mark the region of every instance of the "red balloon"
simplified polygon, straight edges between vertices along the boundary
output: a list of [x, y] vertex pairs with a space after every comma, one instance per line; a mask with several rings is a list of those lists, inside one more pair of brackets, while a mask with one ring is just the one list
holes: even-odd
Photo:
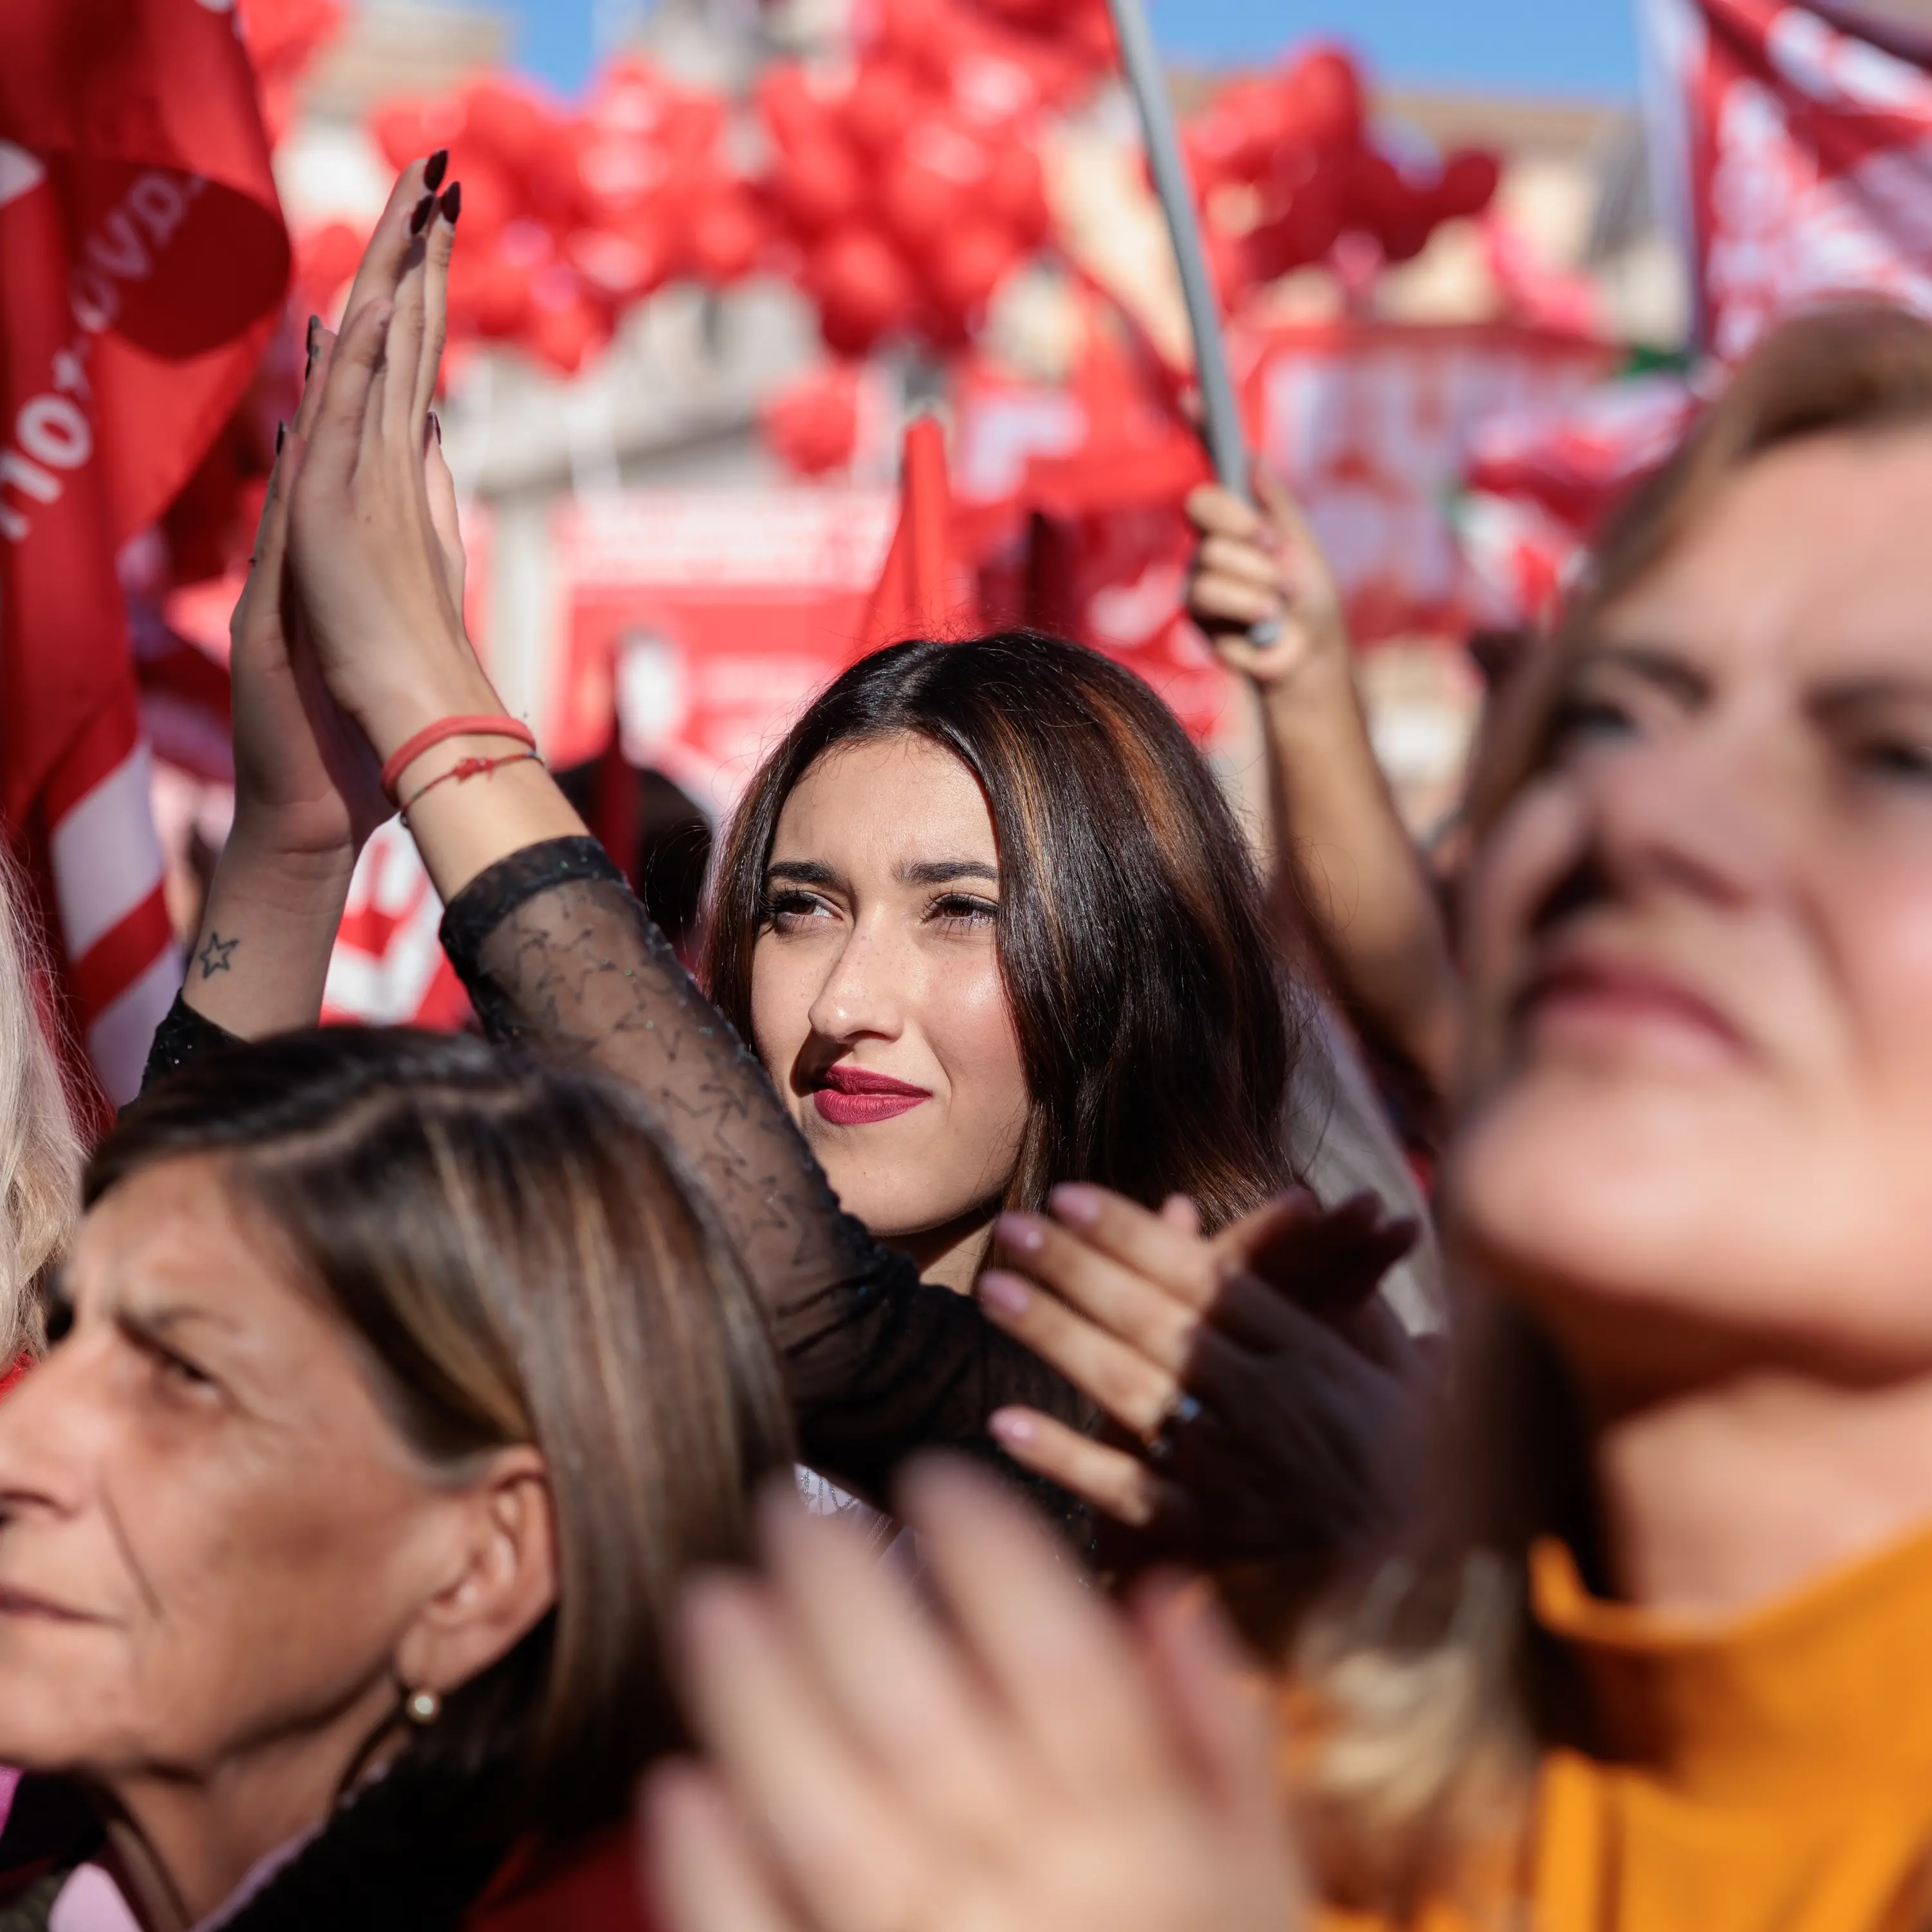
[[947, 244], [952, 232], [968, 212], [968, 205], [958, 183], [926, 165], [908, 160], [902, 162], [884, 180], [880, 206], [888, 231], [908, 253], [917, 256], [931, 254]]
[[890, 154], [901, 145], [922, 108], [922, 90], [914, 78], [896, 63], [870, 61], [860, 68], [844, 105], [844, 122], [854, 142], [863, 150], [881, 158]]
[[962, 316], [978, 311], [1019, 259], [1011, 232], [993, 221], [970, 219], [949, 236], [929, 258], [928, 276], [932, 292], [942, 308]]
[[1288, 88], [1296, 106], [1299, 129], [1314, 145], [1330, 153], [1342, 153], [1361, 146], [1366, 118], [1364, 91], [1359, 74], [1351, 57], [1340, 48], [1326, 46], [1312, 50], [1298, 62], [1288, 78]]
[[592, 300], [573, 269], [555, 262], [538, 272], [530, 280], [530, 305], [524, 332], [528, 343], [544, 360], [562, 373], [575, 374], [592, 352], [608, 340], [612, 329], [608, 313]]
[[449, 176], [462, 184], [461, 241], [466, 246], [493, 242], [506, 225], [524, 212], [524, 199], [502, 166], [482, 152], [466, 144], [453, 155]]
[[367, 231], [336, 220], [301, 234], [296, 247], [296, 278], [309, 308], [319, 312], [327, 310], [354, 275], [368, 238]]
[[761, 411], [761, 422], [767, 443], [795, 474], [812, 478], [850, 465], [856, 450], [859, 416], [858, 372], [846, 367], [834, 366], [813, 370], [770, 400]]
[[822, 245], [809, 265], [808, 278], [820, 299], [821, 332], [829, 346], [841, 354], [863, 355], [882, 338], [905, 325], [914, 311], [918, 291], [904, 260], [882, 234], [868, 226], [854, 226], [832, 236]]
[[500, 339], [515, 334], [520, 331], [530, 307], [529, 277], [494, 253], [474, 248], [458, 249], [451, 260], [448, 292], [452, 330]]
[[466, 135], [471, 144], [484, 147], [514, 176], [522, 176], [536, 165], [556, 132], [551, 117], [532, 93], [491, 75], [474, 82], [463, 92]]
[[1386, 261], [1401, 263], [1413, 259], [1423, 251], [1436, 224], [1426, 205], [1418, 201], [1385, 222], [1377, 234]]
[[691, 226], [688, 252], [696, 276], [711, 286], [723, 286], [740, 280], [756, 266], [762, 253], [765, 237], [763, 220], [748, 193], [734, 186], [728, 186], [708, 198]]
[[454, 100], [400, 99], [385, 103], [371, 112], [368, 130], [391, 168], [399, 170], [412, 160], [421, 159], [438, 148], [452, 145], [464, 130], [464, 116], [461, 106]]
[[694, 159], [708, 156], [717, 144], [728, 121], [728, 110], [723, 100], [716, 95], [694, 92], [679, 94], [671, 104], [662, 125], [661, 138], [664, 146], [674, 154]]
[[1472, 217], [1482, 212], [1492, 200], [1501, 182], [1501, 166], [1496, 154], [1484, 149], [1462, 149], [1452, 153], [1444, 161], [1442, 178], [1434, 194], [1436, 212], [1444, 218]]
[[957, 22], [945, 8], [931, 0], [881, 0], [877, 13], [878, 40], [880, 47], [938, 86], [947, 81], [961, 40]]
[[807, 236], [826, 232], [854, 218], [860, 209], [866, 185], [860, 170], [848, 148], [835, 139], [827, 137], [801, 143], [782, 161], [774, 183], [781, 205], [794, 226]]
[[1034, 150], [1013, 140], [996, 148], [984, 190], [984, 204], [990, 215], [1011, 230], [1022, 247], [1030, 249], [1045, 241], [1052, 228], [1052, 213], [1046, 193], [1043, 170]]
[[1360, 155], [1350, 170], [1346, 194], [1346, 219], [1348, 224], [1379, 236], [1408, 212], [1414, 198], [1410, 188], [1392, 161], [1383, 154], [1370, 151]]
[[781, 63], [766, 70], [758, 83], [756, 94], [761, 118], [782, 152], [789, 156], [796, 148], [824, 139], [828, 130], [830, 118], [824, 102], [813, 92], [803, 68], [795, 63]]
[[589, 289], [607, 302], [620, 304], [635, 299], [657, 286], [664, 278], [666, 263], [662, 244], [653, 249], [646, 238], [630, 233], [600, 229], [580, 229], [570, 236], [564, 250], [570, 263]]

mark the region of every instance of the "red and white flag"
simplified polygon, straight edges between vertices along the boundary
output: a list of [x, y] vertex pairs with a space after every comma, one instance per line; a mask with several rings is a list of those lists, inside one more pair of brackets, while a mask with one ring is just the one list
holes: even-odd
[[250, 68], [225, 0], [7, 0], [0, 8], [0, 826], [38, 881], [76, 1018], [101, 1086], [116, 1102], [132, 1096], [152, 1033], [180, 978], [165, 906], [128, 626], [114, 563], [117, 548], [165, 508], [234, 405], [278, 316], [290, 259]]
[[1880, 295], [1932, 314], [1932, 38], [1861, 19], [1828, 0], [1641, 0], [1647, 119], [1658, 196], [1679, 234], [1697, 304], [1699, 345], [1725, 362], [1735, 362], [1781, 316], [1836, 296]]

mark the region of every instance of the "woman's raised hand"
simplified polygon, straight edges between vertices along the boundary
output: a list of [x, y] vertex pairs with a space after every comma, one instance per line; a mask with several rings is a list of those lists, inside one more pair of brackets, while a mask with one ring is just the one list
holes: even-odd
[[302, 609], [328, 689], [382, 758], [425, 725], [453, 714], [495, 712], [501, 709], [464, 632], [460, 545], [454, 526], [454, 504], [430, 415], [444, 335], [446, 282], [460, 202], [460, 184], [434, 194], [425, 183], [430, 163], [406, 168], [372, 236], [352, 292], [293, 491], [290, 544]]
[[1267, 692], [1292, 683], [1311, 669], [1346, 671], [1349, 660], [1348, 634], [1340, 588], [1321, 547], [1286, 490], [1258, 469], [1255, 478], [1259, 509], [1221, 485], [1202, 485], [1190, 494], [1185, 508], [1201, 539], [1188, 584], [1187, 610], [1229, 664]]
[[232, 726], [236, 772], [235, 840], [295, 866], [351, 867], [363, 842], [390, 811], [377, 784], [376, 763], [324, 688], [289, 577], [286, 558], [291, 494], [320, 402], [335, 338], [311, 319], [304, 388], [295, 421], [280, 432], [246, 584], [231, 617]]
[[946, 1622], [923, 1610], [859, 1533], [784, 1503], [766, 1515], [766, 1578], [716, 1578], [691, 1590], [685, 1618], [688, 1700], [705, 1764], [669, 1763], [647, 1780], [646, 1874], [656, 1915], [671, 1932], [1286, 1932], [1296, 1922], [1297, 1891], [1267, 1702], [1238, 1678], [1234, 1648], [1204, 1604], [1168, 1582], [1140, 1592], [1126, 1621], [1087, 1588], [1019, 1505], [983, 1475], [932, 1465], [904, 1485], [902, 1514], [916, 1533]]
[[1099, 1187], [1069, 1184], [1051, 1196], [1052, 1216], [1004, 1215], [997, 1232], [1001, 1265], [982, 1275], [976, 1292], [991, 1318], [1090, 1395], [1120, 1433], [1097, 1442], [1030, 1408], [1005, 1408], [991, 1418], [991, 1431], [1016, 1461], [1078, 1494], [1136, 1534], [1136, 1555], [1208, 1562], [1274, 1562], [1318, 1565], [1384, 1522], [1392, 1497], [1389, 1452], [1406, 1436], [1421, 1385], [1418, 1355], [1374, 1291], [1416, 1238], [1412, 1222], [1388, 1220], [1372, 1195], [1324, 1210], [1306, 1190], [1291, 1190], [1211, 1240], [1202, 1239], [1189, 1204], [1173, 1202], [1159, 1215]]

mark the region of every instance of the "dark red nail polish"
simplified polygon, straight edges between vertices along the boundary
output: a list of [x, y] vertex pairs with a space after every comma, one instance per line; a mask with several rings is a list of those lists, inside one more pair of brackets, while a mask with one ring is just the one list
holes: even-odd
[[306, 334], [306, 358], [308, 364], [312, 367], [317, 352], [317, 340], [320, 326], [320, 317], [313, 314], [308, 320]]
[[275, 453], [278, 456], [282, 448], [287, 428], [286, 421], [280, 421], [278, 425], [274, 446]]
[[412, 216], [410, 225], [410, 232], [413, 236], [420, 234], [426, 225], [436, 199], [434, 194], [425, 194], [418, 203]]
[[442, 217], [451, 226], [454, 226], [460, 213], [461, 202], [461, 184], [459, 181], [452, 183], [442, 194], [440, 206]]
[[428, 190], [434, 191], [440, 187], [448, 165], [448, 153], [447, 148], [440, 148], [430, 155], [425, 166], [424, 174], [424, 184]]

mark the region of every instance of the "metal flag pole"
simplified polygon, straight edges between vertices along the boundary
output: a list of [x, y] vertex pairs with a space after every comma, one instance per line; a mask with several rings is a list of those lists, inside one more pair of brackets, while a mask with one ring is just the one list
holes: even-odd
[[1193, 200], [1142, 0], [1108, 0], [1127, 84], [1135, 100], [1154, 185], [1172, 240], [1194, 349], [1205, 443], [1219, 479], [1224, 487], [1246, 499], [1250, 495], [1246, 453], [1220, 328], [1219, 308], [1208, 272]]

